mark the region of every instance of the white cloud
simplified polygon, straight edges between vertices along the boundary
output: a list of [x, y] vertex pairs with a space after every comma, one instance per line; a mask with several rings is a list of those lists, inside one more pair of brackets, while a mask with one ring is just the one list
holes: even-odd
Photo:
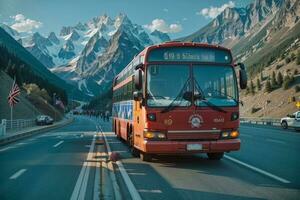
[[42, 25], [42, 23], [38, 21], [27, 18], [22, 14], [18, 14], [14, 16], [11, 16], [12, 19], [14, 19], [14, 21], [10, 28], [12, 28], [17, 31], [20, 32], [30, 32], [34, 29], [37, 29], [41, 27]]
[[166, 8], [163, 9], [164, 12], [168, 12], [170, 10]]
[[200, 15], [201, 15], [207, 18], [214, 18], [216, 17], [227, 8], [229, 7], [232, 8], [236, 5], [235, 4], [233, 1], [228, 1], [230, 2], [226, 3], [219, 7], [215, 7], [205, 8], [195, 14]]
[[148, 29], [152, 32], [155, 30], [162, 31], [160, 32], [167, 33], [176, 33], [182, 31], [182, 26], [179, 24], [172, 24], [168, 25], [163, 19], [154, 19], [151, 24], [144, 25], [144, 27]]

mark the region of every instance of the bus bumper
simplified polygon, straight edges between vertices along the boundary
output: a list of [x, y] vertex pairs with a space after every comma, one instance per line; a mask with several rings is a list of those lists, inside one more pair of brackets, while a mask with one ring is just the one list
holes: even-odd
[[226, 139], [228, 140], [206, 141], [152, 141], [147, 141], [145, 140], [141, 149], [140, 150], [146, 153], [155, 154], [176, 154], [180, 153], [185, 154], [202, 153], [225, 152], [236, 151], [240, 149], [240, 139]]

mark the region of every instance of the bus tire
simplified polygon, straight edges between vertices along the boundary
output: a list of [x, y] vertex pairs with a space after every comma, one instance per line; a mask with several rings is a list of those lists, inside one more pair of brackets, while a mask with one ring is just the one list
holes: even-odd
[[130, 149], [131, 153], [133, 157], [139, 157], [140, 153], [138, 149], [136, 149], [133, 145]]
[[281, 124], [281, 125], [283, 129], [287, 129], [288, 127], [288, 125], [286, 121], [282, 121]]
[[141, 152], [140, 154], [140, 158], [142, 161], [149, 162], [152, 160], [152, 155], [150, 154], [145, 153]]
[[219, 152], [221, 153], [207, 153], [208, 158], [211, 160], [219, 160], [223, 158], [224, 154], [224, 152]]

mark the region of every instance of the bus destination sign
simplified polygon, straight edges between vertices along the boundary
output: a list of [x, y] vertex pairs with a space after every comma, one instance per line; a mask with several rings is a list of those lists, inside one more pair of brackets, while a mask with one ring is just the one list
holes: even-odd
[[160, 48], [154, 49], [149, 53], [148, 60], [149, 62], [154, 61], [168, 61], [189, 62], [198, 62], [223, 63], [230, 64], [232, 60], [231, 61], [231, 56], [229, 51], [217, 49], [196, 47], [170, 47], [166, 48]]

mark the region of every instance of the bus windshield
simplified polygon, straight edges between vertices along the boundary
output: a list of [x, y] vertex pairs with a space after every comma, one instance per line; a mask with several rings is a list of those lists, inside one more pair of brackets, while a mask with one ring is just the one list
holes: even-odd
[[190, 67], [187, 65], [148, 65], [147, 88], [147, 105], [151, 107], [164, 107], [168, 106], [172, 103], [177, 106], [190, 106], [191, 102], [183, 99], [182, 97], [178, 97], [182, 90], [187, 90], [192, 91], [191, 87], [187, 88], [192, 84], [187, 84], [190, 76]]
[[[237, 106], [237, 88], [234, 71], [231, 66], [221, 66], [193, 65], [193, 75], [196, 83], [201, 89], [206, 100], [213, 104], [217, 106]], [[207, 106], [200, 98], [195, 101], [196, 106]], [[195, 91], [194, 92], [197, 96], [197, 93], [201, 93], [201, 91]]]
[[[198, 85], [198, 87], [194, 87], [194, 95], [201, 93], [200, 95], [204, 97], [195, 100], [194, 105], [204, 107], [209, 105], [201, 100], [203, 100], [202, 98], [217, 106], [237, 106], [237, 87], [233, 68], [230, 66], [208, 65], [194, 65], [191, 67], [188, 65], [176, 65], [149, 65], [147, 69], [147, 105], [150, 107], [166, 107], [172, 104], [179, 107], [186, 106], [190, 106], [191, 102], [183, 98], [183, 91], [186, 92], [193, 91], [192, 86]], [[192, 84], [190, 80], [194, 80], [194, 84]], [[196, 88], [200, 89], [201, 91], [197, 90]], [[193, 70], [191, 74], [191, 69]]]

